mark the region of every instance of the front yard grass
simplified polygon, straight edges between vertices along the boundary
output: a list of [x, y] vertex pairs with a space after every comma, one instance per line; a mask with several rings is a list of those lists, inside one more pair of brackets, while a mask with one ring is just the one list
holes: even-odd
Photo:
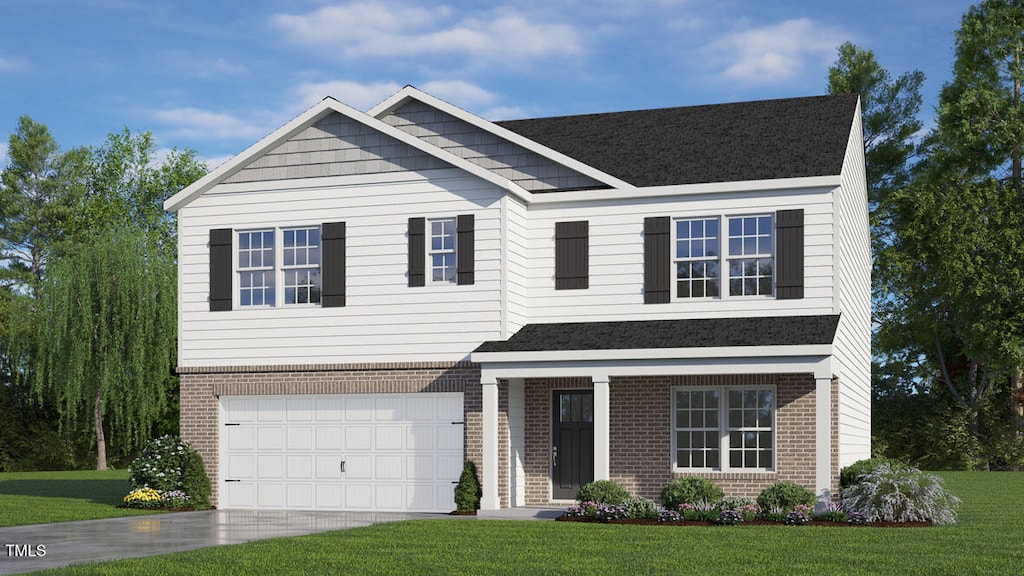
[[109, 470], [105, 471], [80, 471], [0, 473], [0, 527], [115, 517], [155, 513], [144, 510], [117, 508], [130, 489], [127, 470]]
[[459, 520], [423, 520], [213, 548], [55, 570], [45, 574], [178, 574], [192, 576], [229, 574], [521, 574], [544, 573], [587, 574], [845, 574], [921, 574], [1019, 574], [1024, 561], [1024, 473], [952, 473], [941, 473], [950, 489], [964, 500], [957, 525], [926, 528], [858, 528], [777, 526], [681, 527], [589, 524], [562, 522]]

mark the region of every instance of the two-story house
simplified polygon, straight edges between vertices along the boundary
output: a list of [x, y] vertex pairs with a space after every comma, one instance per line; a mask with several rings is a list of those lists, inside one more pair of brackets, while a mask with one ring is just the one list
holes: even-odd
[[857, 96], [828, 96], [498, 122], [490, 122], [409, 86], [365, 113], [327, 98], [165, 202], [179, 226], [179, 361], [182, 435], [204, 456], [219, 508], [449, 511], [464, 458], [476, 462], [482, 475], [483, 508], [561, 504], [591, 479], [617, 479], [635, 494], [653, 498], [674, 477], [694, 474], [713, 480], [729, 494], [755, 495], [773, 481], [794, 480], [826, 499], [835, 492], [839, 467], [870, 455], [870, 260], [862, 130]]

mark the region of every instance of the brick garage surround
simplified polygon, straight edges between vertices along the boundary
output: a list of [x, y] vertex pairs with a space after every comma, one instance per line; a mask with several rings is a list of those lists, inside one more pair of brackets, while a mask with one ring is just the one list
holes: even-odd
[[[216, 506], [218, 496], [219, 442], [218, 432], [219, 416], [219, 395], [375, 394], [433, 392], [464, 392], [464, 408], [468, 416], [473, 406], [480, 417], [480, 370], [477, 364], [431, 362], [427, 363], [402, 363], [228, 367], [179, 368], [180, 384], [180, 433], [202, 456], [213, 487], [212, 502]], [[482, 431], [479, 425], [475, 429], [466, 423], [464, 441], [468, 456], [473, 446], [479, 452], [482, 441]], [[507, 419], [504, 428], [507, 436]]]
[[[674, 477], [697, 475], [710, 479], [730, 495], [756, 496], [765, 487], [777, 481], [788, 480], [815, 489], [815, 381], [812, 374], [761, 374], [754, 375], [674, 376], [614, 378], [610, 379], [610, 477], [625, 486], [632, 494], [657, 500], [662, 487]], [[768, 473], [673, 473], [672, 468], [671, 439], [671, 391], [672, 387], [740, 386], [744, 385], [772, 385], [777, 389], [776, 438], [776, 471]], [[529, 379], [525, 380], [526, 422], [525, 470], [526, 506], [550, 505], [549, 451], [550, 405], [553, 389], [592, 388], [590, 378], [561, 378], [557, 379]], [[833, 485], [838, 482], [837, 436], [838, 384], [832, 381], [833, 451], [831, 458]]]

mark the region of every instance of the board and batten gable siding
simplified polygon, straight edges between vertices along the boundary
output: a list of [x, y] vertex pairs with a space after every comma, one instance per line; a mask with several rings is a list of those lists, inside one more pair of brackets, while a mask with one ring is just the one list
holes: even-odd
[[281, 144], [262, 155], [224, 181], [230, 183], [252, 182], [430, 170], [450, 168], [448, 164], [392, 137], [336, 112], [332, 112]]
[[[482, 341], [503, 338], [500, 309], [502, 256], [500, 204], [505, 192], [459, 170], [439, 171], [297, 181], [269, 186], [265, 184], [230, 184], [217, 186], [179, 211], [179, 365], [183, 367], [445, 361], [461, 361]], [[345, 222], [345, 306], [284, 306], [277, 308], [245, 308], [214, 312], [209, 310], [209, 235], [211, 229], [254, 230], [275, 227], [314, 226], [330, 222]], [[474, 281], [472, 285], [433, 284], [412, 288], [407, 285], [408, 217], [440, 218], [474, 215]]]
[[[636, 200], [533, 205], [530, 210], [529, 225], [530, 260], [529, 277], [529, 318], [531, 323], [572, 322], [584, 318], [593, 321], [613, 321], [716, 317], [833, 314], [835, 307], [833, 290], [834, 238], [832, 188], [818, 188], [788, 191], [719, 193]], [[771, 214], [787, 209], [804, 211], [804, 296], [797, 299], [780, 299], [772, 297], [729, 297], [718, 299], [671, 300], [666, 303], [645, 303], [644, 284], [644, 219], [666, 217], [671, 220], [679, 217], [728, 216]], [[589, 220], [589, 289], [568, 291], [555, 289], [554, 227], [557, 221]], [[674, 273], [669, 290], [674, 293]]]
[[605, 187], [600, 182], [481, 129], [467, 122], [422, 102], [411, 100], [382, 118], [384, 122], [512, 181], [529, 191]]
[[871, 257], [862, 131], [859, 113], [852, 128], [841, 175], [841, 186], [835, 194], [837, 260], [836, 271], [837, 311], [841, 314], [835, 340], [835, 359], [839, 366], [839, 466], [845, 466], [858, 460], [870, 457], [871, 401], [870, 350], [871, 316]]

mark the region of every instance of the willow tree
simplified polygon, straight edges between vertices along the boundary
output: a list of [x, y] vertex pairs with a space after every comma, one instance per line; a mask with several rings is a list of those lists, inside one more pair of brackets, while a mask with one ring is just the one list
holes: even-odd
[[38, 307], [46, 320], [39, 328], [33, 387], [38, 394], [46, 392], [56, 400], [62, 426], [76, 428], [83, 410], [91, 405], [97, 454], [97, 469], [106, 469], [107, 432], [113, 441], [135, 446], [148, 438], [152, 425], [165, 408], [175, 360], [176, 340], [176, 270], [173, 256], [160, 249], [152, 235], [137, 227], [117, 227], [100, 232], [88, 241], [70, 246], [49, 262]]

